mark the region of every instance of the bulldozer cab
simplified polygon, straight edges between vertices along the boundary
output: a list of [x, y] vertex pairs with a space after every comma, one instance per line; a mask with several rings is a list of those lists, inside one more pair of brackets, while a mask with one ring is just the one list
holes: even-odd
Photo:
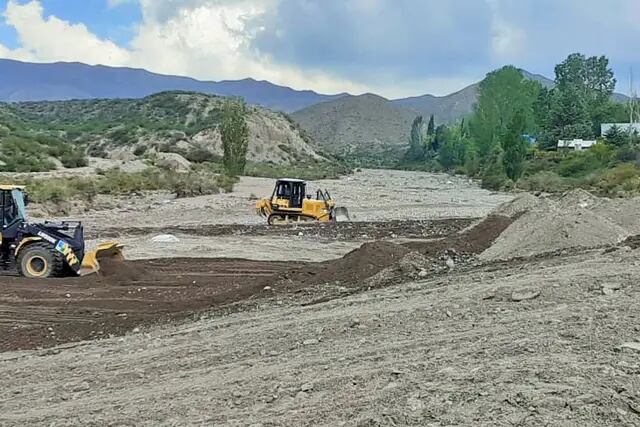
[[282, 208], [301, 209], [306, 196], [306, 182], [301, 180], [293, 179], [282, 179], [277, 181], [272, 198], [273, 204]]

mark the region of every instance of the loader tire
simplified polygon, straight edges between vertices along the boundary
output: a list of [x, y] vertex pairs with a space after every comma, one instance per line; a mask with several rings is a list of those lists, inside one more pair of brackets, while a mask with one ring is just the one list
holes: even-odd
[[62, 277], [65, 273], [65, 263], [63, 254], [59, 252], [50, 244], [40, 242], [31, 244], [21, 250], [17, 259], [17, 268], [20, 275], [29, 278], [37, 278], [41, 279], [53, 277]]

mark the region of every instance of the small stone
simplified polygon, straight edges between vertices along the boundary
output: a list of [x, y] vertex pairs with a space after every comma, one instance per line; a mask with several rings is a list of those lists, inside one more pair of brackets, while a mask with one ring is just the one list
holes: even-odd
[[301, 391], [297, 393], [295, 397], [296, 399], [301, 400], [306, 399], [308, 397], [308, 393], [304, 392], [305, 391]]
[[71, 296], [68, 292], [67, 294], [65, 294], [66, 299], [67, 298], [71, 298]]
[[604, 289], [619, 290], [622, 288], [620, 284], [616, 283], [605, 283], [607, 284], [603, 284], [602, 287]]
[[132, 332], [134, 333], [138, 333], [140, 332], [140, 328], [137, 327], [133, 329]]
[[300, 388], [301, 391], [304, 392], [308, 392], [313, 390], [314, 388], [313, 384], [308, 383], [304, 383]]
[[271, 286], [270, 286], [266, 286], [262, 289], [266, 291], [273, 289], [272, 288]]
[[418, 272], [418, 276], [422, 278], [423, 278], [427, 276], [428, 276], [428, 272], [424, 269], [422, 269]]
[[91, 388], [88, 382], [83, 382], [79, 384], [73, 387], [72, 387], [71, 391], [73, 392], [77, 392], [86, 391], [90, 389]]
[[635, 351], [640, 352], [640, 342], [627, 342], [629, 343], [625, 343], [620, 346], [621, 349], [627, 349]]
[[518, 302], [527, 300], [531, 300], [536, 298], [540, 296], [540, 291], [532, 290], [521, 290], [519, 291], [513, 291], [511, 297], [512, 301]]
[[445, 263], [446, 265], [449, 269], [453, 269], [455, 267], [455, 263], [453, 259], [449, 257], [448, 257]]

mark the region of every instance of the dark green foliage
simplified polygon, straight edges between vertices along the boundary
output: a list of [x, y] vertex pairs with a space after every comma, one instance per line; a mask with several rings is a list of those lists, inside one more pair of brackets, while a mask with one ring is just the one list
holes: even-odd
[[433, 114], [430, 117], [427, 128], [427, 136], [431, 137], [431, 136], [435, 135], [435, 118]]
[[411, 162], [422, 161], [425, 157], [425, 145], [422, 137], [423, 121], [423, 116], [417, 116], [414, 120], [412, 124], [409, 143], [409, 148], [407, 152], [405, 157], [406, 161]]
[[469, 129], [475, 144], [478, 157], [484, 159], [491, 155], [496, 145], [499, 145], [501, 136], [506, 133], [506, 129], [516, 112], [521, 111], [524, 115], [527, 130], [535, 126], [534, 105], [538, 99], [541, 88], [539, 83], [525, 79], [521, 71], [511, 65], [488, 74], [480, 85], [480, 93], [474, 114], [470, 120]]
[[249, 131], [246, 120], [247, 110], [246, 105], [242, 99], [229, 99], [225, 101], [223, 108], [223, 119], [220, 128], [224, 155], [223, 156], [223, 162], [225, 169], [230, 176], [236, 176], [242, 174], [245, 170]]
[[464, 165], [467, 159], [467, 149], [468, 143], [462, 138], [456, 135], [451, 135], [451, 131], [447, 131], [447, 136], [445, 137], [439, 152], [439, 162], [445, 169], [450, 170], [456, 167]]
[[605, 139], [607, 143], [617, 147], [621, 147], [626, 144], [629, 144], [630, 140], [630, 136], [628, 132], [623, 131], [620, 127], [613, 125], [605, 135]]
[[502, 163], [500, 155], [495, 154], [491, 160], [482, 177], [481, 185], [484, 188], [492, 190], [504, 190], [510, 181], [505, 172]]
[[524, 140], [523, 135], [526, 129], [526, 119], [524, 111], [519, 111], [513, 117], [509, 125], [505, 134], [502, 138], [502, 147], [504, 152], [502, 157], [505, 173], [512, 181], [517, 182], [524, 172], [524, 164], [526, 157], [528, 146], [527, 142]]
[[[556, 117], [551, 120], [549, 132], [555, 137], [566, 139], [578, 137], [590, 137], [599, 134], [599, 125], [611, 115], [611, 103], [610, 98], [615, 88], [616, 80], [606, 57], [586, 57], [581, 54], [576, 53], [568, 56], [569, 57], [555, 68], [556, 78], [556, 104], [552, 108], [551, 115]], [[574, 125], [570, 126], [567, 121], [574, 119]], [[588, 125], [589, 131], [584, 128]]]
[[21, 131], [17, 131], [11, 135], [3, 137], [0, 141], [0, 159], [4, 164], [0, 170], [8, 172], [40, 172], [55, 169], [56, 165], [51, 159], [59, 159], [65, 167], [70, 167], [86, 166], [87, 160], [83, 149], [64, 142], [56, 138], [44, 135], [34, 135]]

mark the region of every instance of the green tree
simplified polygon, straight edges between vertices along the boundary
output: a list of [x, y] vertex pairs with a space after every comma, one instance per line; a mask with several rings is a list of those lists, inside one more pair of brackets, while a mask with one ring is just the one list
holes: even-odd
[[607, 116], [611, 107], [610, 100], [616, 85], [616, 80], [613, 72], [609, 66], [609, 61], [605, 56], [595, 57], [587, 57], [579, 53], [575, 53], [568, 56], [566, 60], [559, 64], [555, 68], [557, 90], [564, 94], [569, 94], [575, 100], [585, 104], [592, 128], [592, 134], [598, 134], [600, 125]]
[[248, 145], [249, 129], [246, 121], [247, 109], [245, 102], [241, 99], [226, 99], [223, 105], [223, 116], [220, 128], [223, 150], [223, 165], [228, 175], [235, 176], [242, 174], [244, 171], [246, 163], [246, 157]]
[[574, 88], [568, 88], [561, 91], [554, 91], [552, 98], [547, 125], [546, 134], [547, 139], [554, 147], [560, 139], [568, 139], [581, 138], [586, 139], [594, 137], [592, 126], [589, 115], [588, 106], [584, 100]]
[[535, 123], [534, 116], [534, 106], [542, 86], [537, 82], [525, 78], [520, 70], [512, 66], [507, 66], [488, 74], [480, 84], [478, 101], [475, 107], [474, 113], [469, 122], [469, 130], [475, 145], [475, 150], [480, 160], [484, 161], [494, 152], [494, 148], [499, 145], [500, 137], [505, 134], [507, 127], [517, 111], [523, 111], [527, 128], [533, 127]]
[[614, 125], [606, 132], [605, 137], [606, 142], [611, 145], [618, 147], [621, 147], [629, 143], [630, 139], [629, 133], [624, 131], [618, 126]]
[[430, 117], [427, 128], [427, 134], [428, 136], [432, 136], [435, 135], [435, 118], [433, 114], [431, 114]]
[[415, 162], [424, 160], [425, 154], [425, 147], [422, 136], [423, 120], [423, 116], [417, 116], [413, 121], [410, 135], [409, 148], [405, 156], [406, 160], [411, 162]]
[[526, 116], [524, 112], [518, 111], [513, 117], [507, 128], [506, 132], [502, 139], [502, 147], [504, 152], [502, 158], [504, 169], [506, 174], [512, 181], [517, 182], [524, 172], [524, 167], [528, 146], [523, 136], [526, 129]]
[[463, 126], [459, 127], [456, 127], [452, 129], [446, 128], [441, 132], [442, 138], [441, 146], [439, 152], [439, 161], [443, 168], [448, 170], [464, 165], [467, 159], [466, 154], [469, 141], [464, 137]]

